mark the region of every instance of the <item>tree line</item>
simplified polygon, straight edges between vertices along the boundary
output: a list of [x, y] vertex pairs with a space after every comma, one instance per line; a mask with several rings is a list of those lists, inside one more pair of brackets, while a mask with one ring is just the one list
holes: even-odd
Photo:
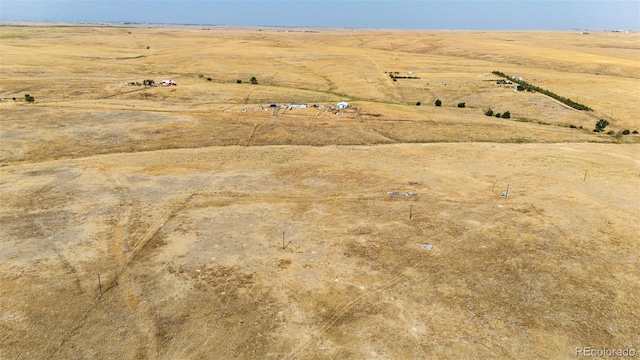
[[550, 91], [531, 84], [523, 80], [518, 79], [505, 74], [499, 71], [493, 71], [492, 73], [510, 80], [511, 81], [518, 84], [525, 90], [538, 92], [550, 97], [563, 103], [573, 108], [579, 110], [592, 111], [594, 110], [583, 104], [578, 103], [569, 99], [556, 94]]

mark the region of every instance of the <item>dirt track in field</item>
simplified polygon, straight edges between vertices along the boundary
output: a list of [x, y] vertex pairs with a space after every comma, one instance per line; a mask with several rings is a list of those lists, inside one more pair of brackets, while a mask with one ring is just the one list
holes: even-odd
[[[640, 161], [637, 135], [615, 136], [590, 132], [595, 120], [608, 114], [614, 131], [639, 127], [637, 106], [637, 34], [595, 33], [578, 44], [574, 34], [345, 32], [293, 33], [224, 28], [205, 32], [190, 28], [0, 27], [2, 53], [0, 93], [6, 100], [30, 91], [36, 102], [0, 101], [0, 359], [346, 359], [575, 358], [575, 347], [640, 349], [640, 244]], [[571, 110], [539, 94], [515, 93], [483, 75], [493, 69], [540, 78], [546, 88], [579, 99], [595, 109], [592, 114]], [[352, 103], [349, 110], [326, 108], [263, 110], [268, 103], [308, 102], [332, 106], [343, 99]], [[165, 77], [178, 81], [177, 88], [131, 87], [120, 82]], [[384, 71], [410, 70], [422, 79], [391, 81]], [[488, 106], [497, 111], [511, 110], [513, 120], [484, 116]], [[259, 85], [245, 84], [255, 74]], [[436, 98], [443, 100], [443, 107], [432, 106]], [[215, 41], [215, 50], [202, 46]]]
[[[2, 264], [3, 286], [3, 320], [5, 357], [89, 357], [192, 358], [211, 356], [222, 358], [448, 357], [455, 355], [513, 357], [523, 348], [567, 357], [581, 343], [609, 345], [637, 341], [637, 243], [632, 241], [639, 231], [633, 215], [638, 201], [638, 166], [633, 145], [557, 145], [428, 144], [363, 147], [316, 147], [214, 148], [102, 156], [3, 168]], [[388, 197], [387, 191], [415, 191], [416, 197]], [[104, 295], [99, 297], [97, 273], [101, 278]], [[422, 244], [434, 245], [433, 251], [422, 249]], [[618, 156], [605, 155], [614, 146]], [[509, 186], [509, 198], [499, 196]]]

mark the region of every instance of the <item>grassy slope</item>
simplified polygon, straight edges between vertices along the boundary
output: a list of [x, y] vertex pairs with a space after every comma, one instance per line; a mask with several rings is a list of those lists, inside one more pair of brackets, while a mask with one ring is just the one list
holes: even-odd
[[[36, 104], [8, 101], [0, 103], [4, 135], [9, 146], [1, 148], [4, 161], [40, 160], [43, 147], [32, 149], [31, 140], [37, 138], [57, 148], [52, 157], [73, 157], [108, 151], [129, 151], [191, 146], [170, 139], [185, 120], [190, 124], [187, 133], [200, 137], [213, 126], [218, 133], [196, 142], [198, 146], [248, 142], [274, 144], [273, 140], [249, 139], [250, 133], [237, 129], [252, 128], [266, 118], [239, 113], [238, 103], [256, 111], [258, 104], [299, 102], [332, 104], [347, 99], [364, 114], [379, 114], [369, 135], [348, 141], [355, 144], [379, 142], [378, 129], [394, 142], [466, 141], [533, 142], [613, 141], [611, 137], [589, 134], [598, 117], [607, 117], [613, 130], [640, 128], [638, 108], [630, 105], [638, 98], [637, 80], [640, 75], [636, 34], [600, 33], [584, 36], [571, 33], [543, 33], [387, 32], [295, 32], [222, 29], [211, 31], [197, 29], [99, 28], [24, 28], [2, 27], [0, 35], [3, 47], [1, 97], [23, 99], [24, 92], [36, 96]], [[574, 111], [539, 94], [514, 93], [507, 87], [499, 87], [486, 75], [495, 69], [537, 80], [536, 84], [595, 108], [594, 113]], [[106, 135], [91, 133], [91, 128], [98, 130], [106, 117], [125, 128], [160, 134], [156, 137], [123, 138], [107, 145], [78, 134], [101, 138]], [[282, 137], [281, 144], [334, 144], [336, 140], [329, 127], [314, 127], [312, 141]], [[527, 126], [481, 115], [489, 106], [497, 112], [510, 111], [514, 120], [562, 126], [583, 126], [585, 131], [538, 125]], [[145, 79], [176, 79], [178, 88], [144, 88], [125, 86], [120, 83]], [[421, 80], [391, 80], [384, 71], [411, 72]], [[405, 130], [386, 120], [424, 121], [424, 126]], [[83, 149], [62, 149], [55, 143], [81, 142]], [[286, 126], [296, 132], [310, 131], [294, 120]], [[257, 87], [246, 84], [252, 75], [259, 79]], [[442, 99], [445, 108], [431, 106], [436, 99]], [[371, 117], [353, 115], [354, 120], [371, 121]], [[25, 132], [24, 120], [37, 122]], [[450, 126], [447, 130], [430, 128], [430, 124]], [[467, 110], [454, 108], [460, 102], [466, 102]], [[310, 120], [319, 114], [306, 112]], [[411, 106], [420, 100], [422, 107]], [[289, 111], [289, 120], [297, 113]], [[245, 84], [234, 84], [238, 78]], [[281, 138], [272, 132], [270, 138]]]
[[[637, 84], [640, 73], [638, 34], [420, 32], [323, 30], [318, 32], [220, 28], [0, 27], [0, 168], [0, 358], [225, 358], [573, 358], [576, 346], [638, 349], [638, 223], [638, 137], [614, 138], [589, 132], [598, 117], [608, 117], [614, 129], [640, 129]], [[595, 108], [593, 114], [573, 110], [545, 97], [498, 87], [489, 75], [493, 69], [539, 81], [542, 87]], [[317, 109], [281, 111], [277, 118], [257, 107], [273, 101], [334, 104], [347, 99], [356, 108], [339, 114]], [[141, 88], [120, 83], [148, 79], [176, 79], [178, 88]], [[512, 112], [512, 121], [483, 116], [485, 108]], [[391, 81], [384, 71], [411, 72], [420, 79]], [[417, 191], [417, 199], [389, 199], [386, 191]], [[97, 301], [96, 273], [110, 290]], [[5, 99], [35, 95], [35, 105]], [[280, 242], [283, 229], [293, 244], [283, 252]], [[435, 251], [427, 253], [421, 243], [435, 244]], [[512, 197], [498, 196], [509, 186]], [[245, 84], [252, 75], [260, 85]], [[569, 123], [586, 129], [568, 129]], [[440, 98], [444, 107], [432, 106]]]

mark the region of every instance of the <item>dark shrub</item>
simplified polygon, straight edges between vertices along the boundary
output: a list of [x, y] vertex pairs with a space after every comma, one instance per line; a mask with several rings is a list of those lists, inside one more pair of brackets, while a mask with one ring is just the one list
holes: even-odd
[[510, 113], [511, 112], [507, 111], [501, 115], [501, 118], [508, 119], [510, 118]]
[[485, 113], [486, 116], [493, 116], [493, 111], [490, 107]]
[[608, 121], [604, 119], [601, 119], [596, 123], [595, 127], [594, 132], [602, 132], [605, 128], [605, 127], [609, 125], [609, 123]]
[[441, 106], [442, 103], [441, 100], [439, 100], [439, 99], [435, 101], [435, 106], [439, 106], [437, 107]]
[[463, 101], [462, 103], [458, 103], [457, 106], [459, 108], [465, 108], [466, 105]]

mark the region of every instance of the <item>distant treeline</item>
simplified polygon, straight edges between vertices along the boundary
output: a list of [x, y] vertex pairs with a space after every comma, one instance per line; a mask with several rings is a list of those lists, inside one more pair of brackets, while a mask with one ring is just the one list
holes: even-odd
[[420, 77], [412, 76], [400, 76], [392, 74], [389, 74], [390, 78], [396, 81], [396, 79], [420, 79]]
[[[395, 71], [395, 72], [388, 71], [390, 72], [385, 71], [386, 74], [387, 72], [389, 76], [393, 81], [397, 81], [397, 79], [420, 79], [420, 77], [414, 76], [399, 76], [399, 72]], [[408, 73], [411, 74], [411, 72]]]
[[510, 80], [511, 81], [518, 84], [524, 88], [525, 90], [538, 92], [557, 100], [575, 109], [579, 110], [594, 111], [585, 105], [575, 102], [570, 99], [560, 96], [550, 91], [541, 88], [531, 84], [523, 80], [520, 80], [517, 78], [509, 76], [499, 71], [493, 71], [492, 73]]

